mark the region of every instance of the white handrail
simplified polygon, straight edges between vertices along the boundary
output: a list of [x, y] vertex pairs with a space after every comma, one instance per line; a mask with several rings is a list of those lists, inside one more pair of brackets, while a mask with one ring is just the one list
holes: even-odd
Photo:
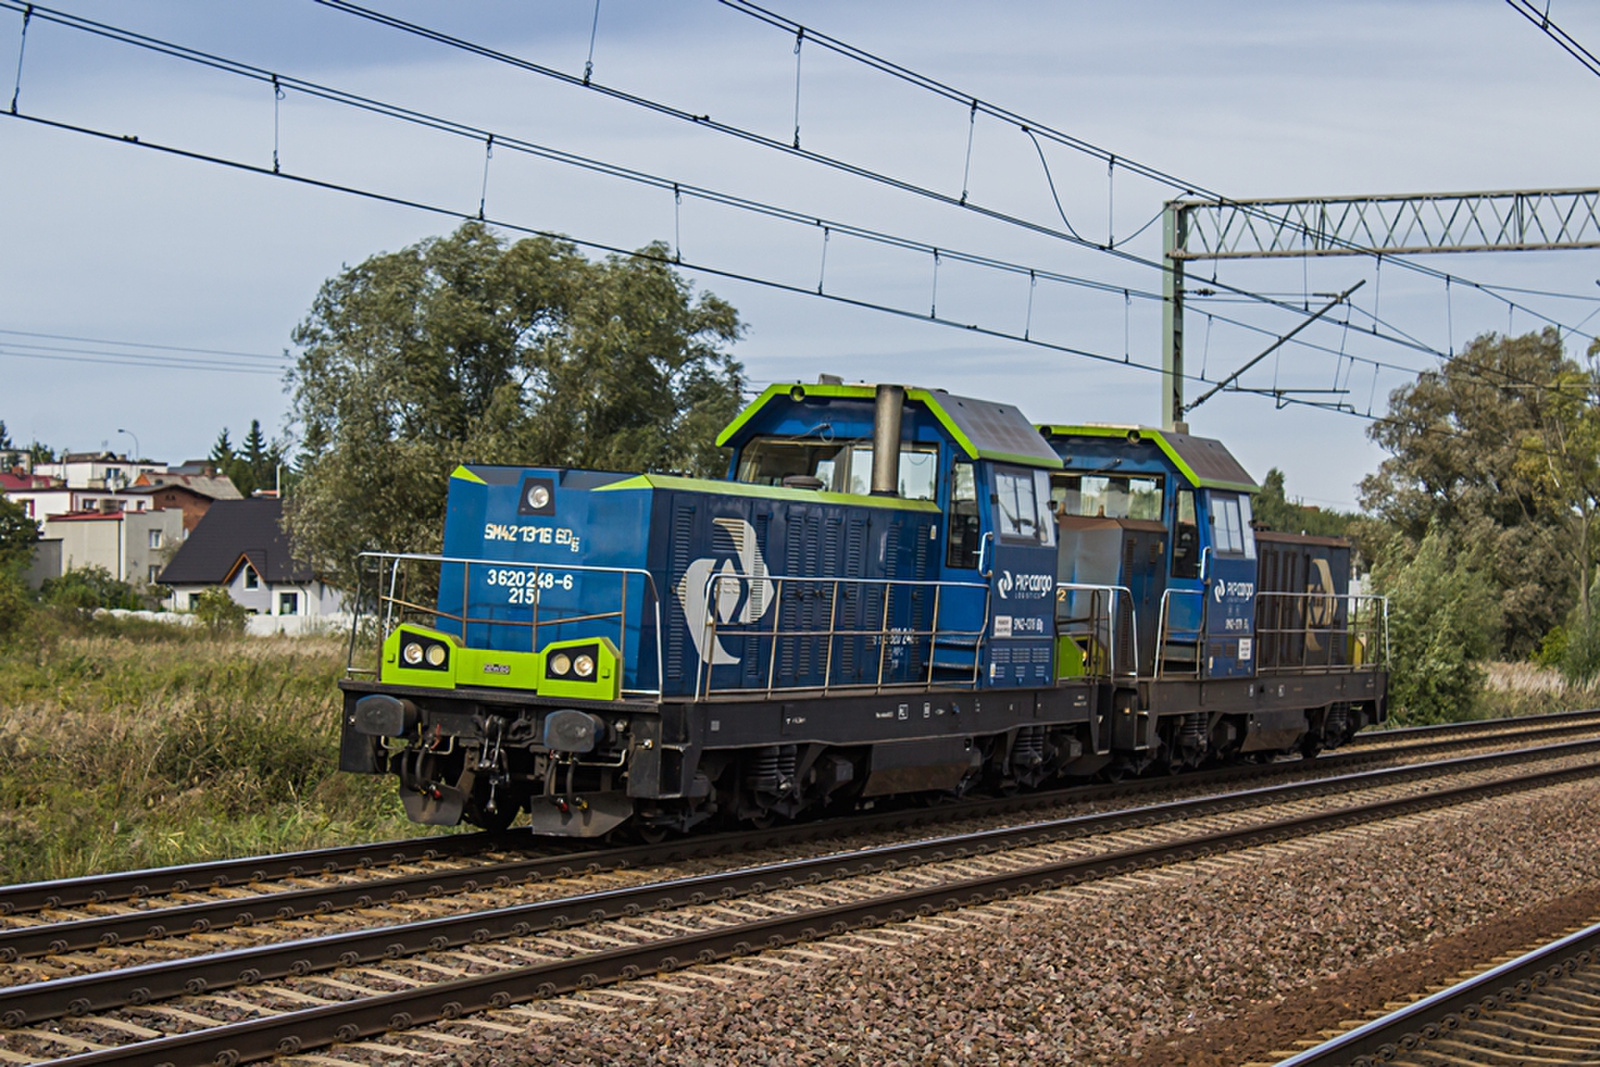
[[[1110, 594], [1110, 615], [1108, 625], [1109, 638], [1108, 642], [1109, 676], [1115, 677], [1117, 673], [1117, 657], [1116, 638], [1118, 626], [1117, 599], [1119, 595], [1127, 596], [1130, 624], [1132, 633], [1133, 665], [1131, 676], [1139, 677], [1139, 659], [1137, 610], [1133, 605], [1133, 595], [1127, 586], [1057, 581], [1056, 586], [1057, 591], [1082, 592], [1102, 592]], [[1057, 630], [1056, 637], [1070, 636]]]
[[[463, 608], [459, 616], [440, 607], [429, 609], [422, 605], [415, 606], [432, 614], [456, 621], [462, 626], [463, 638], [469, 625], [529, 627], [537, 641], [542, 597], [535, 597], [530, 605], [532, 616], [528, 621], [473, 618], [467, 614], [467, 591], [473, 566], [531, 571], [536, 575], [542, 571], [578, 572], [619, 578], [619, 606], [615, 609], [584, 618], [608, 618], [614, 616], [619, 620], [618, 647], [624, 646], [629, 622], [627, 615], [627, 581], [633, 577], [641, 578], [652, 604], [657, 685], [654, 689], [624, 689], [628, 695], [661, 697], [664, 688], [665, 670], [662, 643], [661, 599], [652, 572], [642, 568], [513, 561], [423, 553], [401, 553], [369, 551], [358, 554], [358, 561], [370, 561], [376, 564], [380, 614], [385, 635], [393, 629], [396, 605], [401, 606], [400, 619], [404, 618], [403, 603], [394, 592], [402, 562], [437, 564], [441, 569], [446, 565], [463, 565]], [[360, 600], [358, 595], [352, 626], [351, 652], [353, 656], [355, 628], [361, 623]], [[390, 567], [389, 593], [384, 593], [383, 572], [386, 565]], [[582, 619], [552, 619], [544, 625], [555, 625]]]

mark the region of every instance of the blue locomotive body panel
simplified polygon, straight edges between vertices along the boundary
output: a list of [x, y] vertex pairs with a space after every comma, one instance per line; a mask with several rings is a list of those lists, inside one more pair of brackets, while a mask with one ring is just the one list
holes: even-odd
[[926, 678], [935, 600], [923, 584], [934, 577], [939, 513], [931, 503], [914, 501], [851, 502], [829, 494], [664, 476], [631, 476], [572, 470], [472, 466], [459, 469], [451, 480], [444, 539], [443, 567], [438, 600], [438, 626], [473, 648], [536, 652], [553, 642], [607, 636], [622, 652], [622, 692], [682, 697], [740, 690], [913, 683]]

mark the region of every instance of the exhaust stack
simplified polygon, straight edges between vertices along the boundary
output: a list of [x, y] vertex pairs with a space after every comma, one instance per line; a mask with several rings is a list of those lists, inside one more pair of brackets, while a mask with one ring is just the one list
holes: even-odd
[[897, 495], [900, 446], [905, 389], [898, 385], [880, 384], [876, 387], [871, 488], [872, 495]]

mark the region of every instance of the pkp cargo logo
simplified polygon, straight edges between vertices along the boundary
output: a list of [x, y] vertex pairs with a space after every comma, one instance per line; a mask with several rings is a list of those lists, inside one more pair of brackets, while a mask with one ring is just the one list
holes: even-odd
[[731, 542], [732, 556], [698, 558], [690, 563], [674, 590], [687, 621], [690, 636], [702, 661], [714, 665], [739, 663], [741, 658], [727, 651], [714, 631], [714, 626], [737, 622], [746, 624], [760, 620], [772, 606], [773, 586], [754, 529], [743, 519], [714, 518], [714, 548], [718, 542]]
[[1013, 573], [1005, 569], [996, 585], [996, 591], [1002, 600], [1011, 599], [1014, 595], [1016, 599], [1035, 599], [1045, 597], [1053, 593], [1055, 585], [1055, 577], [1047, 573], [1039, 574]]

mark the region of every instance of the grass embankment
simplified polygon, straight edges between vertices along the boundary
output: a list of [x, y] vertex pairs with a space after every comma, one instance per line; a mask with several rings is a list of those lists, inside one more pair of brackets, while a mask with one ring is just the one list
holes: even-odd
[[12, 637], [0, 660], [0, 884], [404, 836], [420, 831], [404, 818], [391, 779], [339, 774], [337, 767], [339, 703], [335, 682], [345, 667], [345, 644], [335, 638], [213, 638], [184, 628], [150, 623], [64, 620], [39, 611], [32, 631]]

